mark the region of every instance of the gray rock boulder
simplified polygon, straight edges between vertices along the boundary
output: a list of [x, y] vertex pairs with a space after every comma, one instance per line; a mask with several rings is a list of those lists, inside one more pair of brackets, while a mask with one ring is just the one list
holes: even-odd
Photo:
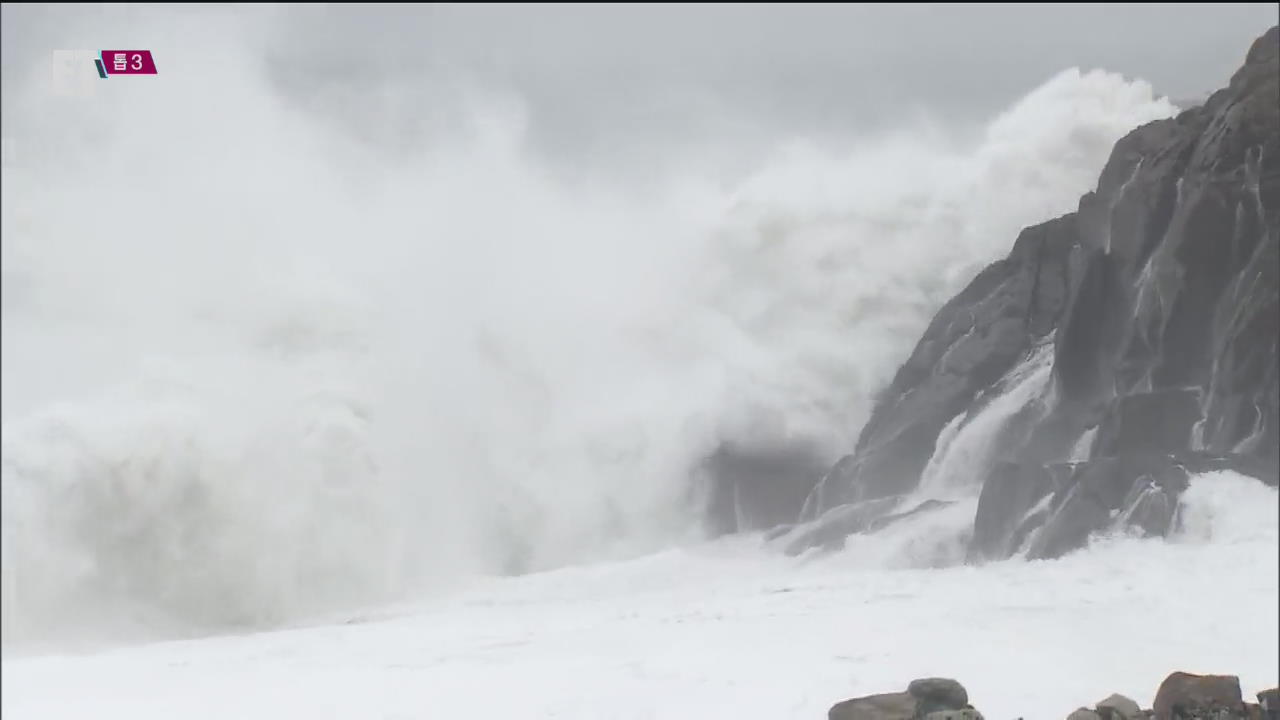
[[912, 681], [908, 687], [908, 693], [914, 697], [918, 703], [917, 714], [927, 714], [943, 711], [957, 711], [965, 709], [968, 705], [968, 697], [967, 692], [961, 684], [953, 679], [941, 678], [926, 678]]
[[1266, 720], [1280, 720], [1280, 688], [1273, 688], [1257, 693], [1258, 703], [1263, 714]]
[[908, 693], [897, 693], [881, 694], [846, 700], [836, 704], [828, 711], [828, 720], [913, 720], [916, 716], [916, 699]]
[[1139, 720], [1143, 715], [1142, 709], [1136, 701], [1119, 694], [1114, 694], [1097, 703], [1095, 707], [1102, 720]]
[[846, 700], [836, 704], [829, 711], [828, 720], [983, 720], [981, 714], [969, 705], [967, 691], [955, 680], [943, 678], [916, 679], [909, 684], [907, 692], [881, 694]]
[[1197, 675], [1181, 672], [1175, 672], [1166, 678], [1158, 689], [1153, 705], [1155, 720], [1247, 720], [1249, 716], [1244, 703], [1238, 677], [1222, 675]]

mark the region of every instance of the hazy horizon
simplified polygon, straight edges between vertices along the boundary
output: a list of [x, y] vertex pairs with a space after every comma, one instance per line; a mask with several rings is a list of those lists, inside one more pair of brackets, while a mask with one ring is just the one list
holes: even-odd
[[[390, 152], [427, 142], [426, 136], [450, 128], [447, 106], [476, 88], [510, 97], [523, 108], [530, 145], [538, 152], [573, 163], [650, 166], [698, 153], [731, 167], [780, 138], [807, 136], [837, 146], [852, 134], [883, 131], [909, 117], [926, 117], [955, 133], [967, 132], [1064, 68], [1102, 69], [1145, 81], [1175, 101], [1195, 100], [1226, 83], [1253, 39], [1276, 21], [1274, 4], [1132, 5], [828, 5], [536, 6], [452, 5], [393, 7], [336, 5], [298, 6], [4, 6], [3, 64], [6, 89], [46, 76], [52, 49], [99, 49], [103, 43], [153, 48], [162, 73], [179, 72], [172, 59], [197, 35], [212, 47], [225, 40], [232, 55], [249, 49], [282, 98]], [[5, 136], [21, 138], [25, 121], [6, 101]], [[93, 105], [63, 105], [92, 113]]]

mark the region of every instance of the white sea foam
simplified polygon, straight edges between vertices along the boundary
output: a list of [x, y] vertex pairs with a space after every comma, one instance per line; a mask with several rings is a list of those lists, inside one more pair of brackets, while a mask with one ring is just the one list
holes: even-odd
[[970, 418], [966, 417], [959, 425], [949, 424], [939, 442], [922, 475], [917, 493], [925, 497], [976, 496], [1001, 448], [1000, 444], [1010, 423], [1018, 421], [1018, 413], [1029, 412], [1034, 420], [1042, 417], [1048, 405], [1054, 345], [1046, 341], [1034, 349], [993, 386], [992, 394]]
[[27, 164], [5, 167], [3, 182], [3, 478], [6, 638], [137, 636], [255, 627], [413, 592], [468, 574], [531, 570], [647, 552], [698, 537], [699, 513], [688, 501], [689, 468], [722, 439], [800, 437], [836, 454], [851, 446], [874, 393], [886, 383], [936, 309], [984, 264], [1006, 253], [1020, 228], [1073, 209], [1123, 132], [1174, 110], [1145, 84], [1102, 72], [1063, 71], [992, 120], [976, 143], [960, 143], [925, 124], [858, 140], [841, 154], [804, 138], [786, 139], [768, 161], [726, 184], [716, 168], [692, 168], [642, 189], [595, 167], [567, 179], [543, 166], [526, 144], [527, 111], [516, 95], [472, 87], [440, 98], [455, 131], [389, 157], [278, 95], [253, 45], [214, 19], [202, 29], [159, 34], [163, 73], [142, 83], [111, 79], [74, 105], [37, 83], [5, 87], [5, 106], [27, 120]]
[[798, 560], [761, 552], [752, 538], [731, 538], [714, 544], [663, 552], [631, 561], [571, 568], [481, 583], [432, 602], [344, 615], [345, 624], [146, 646], [76, 657], [7, 658], [3, 664], [5, 718], [150, 718], [403, 717], [432, 716], [601, 718], [681, 718], [693, 715], [744, 718], [821, 717], [835, 701], [866, 694], [900, 691], [911, 678], [942, 675], [959, 679], [985, 716], [1050, 720], [1118, 691], [1149, 707], [1160, 681], [1172, 671], [1237, 674], [1247, 696], [1274, 685], [1279, 668], [1276, 653], [1280, 495], [1255, 481], [1226, 473], [1196, 477], [1182, 504], [1192, 523], [1175, 542], [1114, 537], [1057, 560], [930, 568], [920, 542], [934, 530], [962, 527], [965, 514], [901, 526], [899, 551], [887, 536], [851, 543], [840, 553]]

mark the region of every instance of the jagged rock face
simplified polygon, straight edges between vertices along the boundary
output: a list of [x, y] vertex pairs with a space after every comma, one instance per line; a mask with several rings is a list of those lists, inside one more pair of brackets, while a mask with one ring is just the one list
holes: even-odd
[[[852, 454], [841, 460], [812, 492], [801, 520], [832, 516], [833, 507], [908, 494], [917, 487], [945, 426], [963, 412], [970, 419], [990, 398], [998, 381], [1048, 338], [1054, 343], [1052, 378], [1045, 412], [1015, 414], [1018, 430], [1002, 440], [981, 492], [970, 558], [1004, 557], [1024, 546], [1035, 557], [1052, 557], [1083, 545], [1090, 533], [1121, 521], [1153, 534], [1168, 532], [1188, 473], [1217, 468], [1239, 469], [1274, 485], [1280, 472], [1280, 154], [1280, 30], [1273, 28], [1251, 46], [1244, 66], [1205, 105], [1139, 128], [1117, 143], [1095, 190], [1082, 198], [1077, 212], [1023, 231], [1009, 256], [991, 265], [941, 309], [876, 406]], [[850, 524], [864, 531], [872, 522], [854, 512], [857, 522], [831, 523], [811, 539], [829, 547]]]
[[[1042, 500], [1053, 494], [1057, 486], [1053, 470], [1040, 464], [1022, 464], [1006, 461], [996, 466], [982, 487], [978, 510], [975, 520], [975, 533], [970, 545], [970, 558], [1003, 557], [1015, 552], [1026, 534], [1017, 532]], [[1037, 519], [1043, 523], [1043, 516]]]
[[1118, 143], [1095, 192], [1082, 199], [1079, 211], [1080, 247], [1091, 259], [1058, 339], [1056, 379], [1063, 393], [1079, 405], [1112, 404], [1104, 421], [1136, 402], [1125, 396], [1194, 389], [1200, 392], [1199, 445], [1213, 452], [1244, 452], [1275, 459], [1280, 445], [1277, 421], [1277, 289], [1280, 285], [1280, 115], [1276, 105], [1280, 69], [1275, 28], [1257, 41], [1228, 88], [1214, 94], [1204, 106], [1138, 129]]
[[1201, 392], [1196, 388], [1177, 388], [1121, 396], [1115, 400], [1100, 425], [1091, 453], [1096, 456], [1112, 456], [1120, 453], [1147, 452], [1173, 453], [1188, 448], [1191, 442], [1196, 423], [1202, 419]]
[[960, 294], [944, 306], [880, 400], [862, 432], [855, 453], [837, 465], [822, 483], [822, 509], [849, 502], [884, 497], [912, 490], [934, 450], [936, 439], [946, 423], [973, 404], [980, 393], [993, 385], [1025, 355], [1035, 342], [1054, 329], [1067, 301], [1067, 262], [1076, 234], [1074, 217], [1069, 216], [1024, 230], [1009, 257], [986, 268]]
[[[1187, 470], [1167, 456], [1134, 454], [1102, 458], [1076, 466], [1067, 486], [1055, 494], [1051, 511], [1028, 549], [1028, 556], [1033, 559], [1055, 557], [1084, 544], [1091, 532], [1109, 525], [1114, 514], [1132, 508], [1131, 512], [1142, 512], [1152, 535], [1161, 535], [1167, 532], [1173, 519], [1173, 504], [1167, 498], [1175, 498], [1187, 486]], [[1167, 515], [1160, 515], [1160, 509], [1167, 509]]]
[[[1097, 427], [1088, 462], [1074, 477], [1087, 481], [1050, 515], [1029, 553], [1050, 558], [1084, 544], [1090, 532], [1112, 525], [1115, 512], [1128, 524], [1152, 535], [1169, 531], [1186, 473], [1227, 466], [1275, 484], [1280, 440], [1277, 342], [1280, 300], [1280, 112], [1276, 103], [1280, 80], [1280, 33], [1274, 28], [1256, 42], [1228, 88], [1214, 94], [1204, 107], [1140, 128], [1118, 143], [1096, 191], [1080, 201], [1079, 248], [1089, 259], [1056, 339], [1054, 378], [1061, 402], [1034, 442], [1017, 453], [1022, 462], [1055, 462], [1083, 427]], [[1100, 477], [1114, 490], [1103, 496], [1087, 490]], [[1040, 484], [1033, 472], [1023, 482]]]

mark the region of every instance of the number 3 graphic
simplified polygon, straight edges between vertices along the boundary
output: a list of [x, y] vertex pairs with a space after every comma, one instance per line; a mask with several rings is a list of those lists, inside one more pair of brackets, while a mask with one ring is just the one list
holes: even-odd
[[142, 69], [141, 54], [133, 54], [133, 64], [132, 69], [136, 71]]

